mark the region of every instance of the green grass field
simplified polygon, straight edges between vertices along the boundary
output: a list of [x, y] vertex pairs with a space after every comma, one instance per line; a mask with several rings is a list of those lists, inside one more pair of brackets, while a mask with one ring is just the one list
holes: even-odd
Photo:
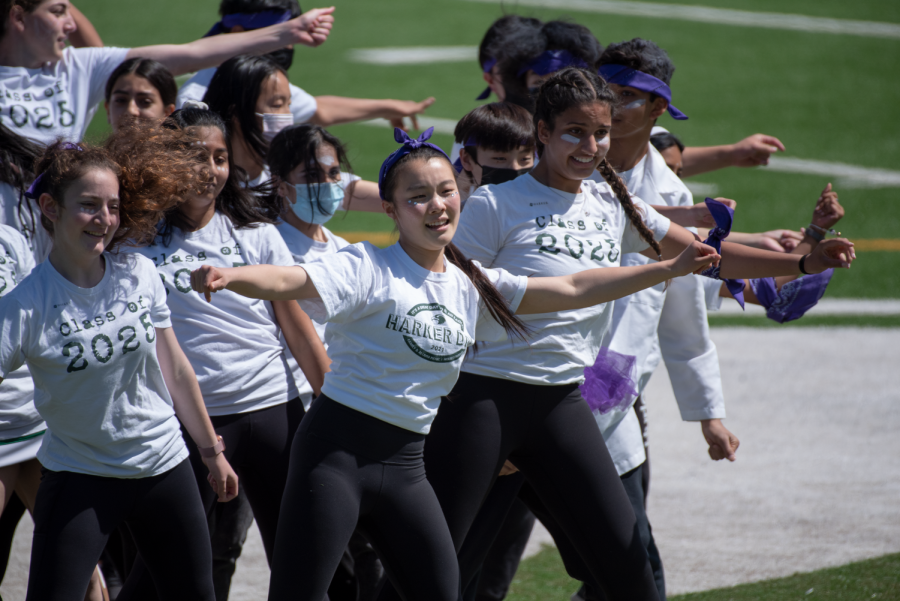
[[[679, 124], [664, 116], [662, 121], [691, 145], [726, 144], [758, 131], [778, 135], [785, 144], [788, 156], [889, 169], [900, 168], [900, 129], [892, 108], [900, 96], [900, 40], [764, 29], [531, 8], [518, 11], [546, 19], [566, 17], [589, 26], [603, 44], [638, 36], [652, 39], [668, 51], [678, 69], [672, 84], [677, 105], [692, 118]], [[353, 48], [430, 45], [477, 45], [486, 27], [505, 10], [514, 12], [516, 3], [486, 4], [455, 0], [336, 0], [336, 25], [328, 42], [318, 49], [298, 48], [290, 79], [311, 93], [364, 97], [437, 98], [428, 116], [457, 119], [477, 105], [474, 98], [483, 87], [478, 66], [473, 62], [407, 66], [381, 66], [350, 63], [346, 54]], [[135, 0], [83, 0], [77, 5], [92, 19], [107, 44], [133, 47], [147, 44], [188, 42], [202, 35], [216, 19], [217, 0], [139, 2]], [[754, 170], [731, 169], [694, 178], [718, 186], [720, 194], [740, 201], [735, 227], [744, 231], [805, 226], [817, 195], [829, 178]], [[899, 189], [838, 189], [848, 214], [839, 228], [853, 239], [900, 239]], [[707, 0], [704, 5], [756, 11], [764, 10], [836, 18], [864, 19], [900, 23], [900, 3], [881, 0]], [[835, 276], [828, 296], [861, 297], [900, 297], [900, 252], [865, 252], [851, 271]], [[381, 161], [395, 146], [388, 130], [359, 125], [345, 125], [333, 129], [349, 146], [356, 173], [374, 179]], [[330, 223], [337, 232], [389, 231], [393, 224], [379, 215], [352, 215]], [[88, 134], [99, 137], [107, 131], [105, 113], [100, 110]], [[437, 135], [436, 142], [448, 148], [453, 143], [449, 135]]]

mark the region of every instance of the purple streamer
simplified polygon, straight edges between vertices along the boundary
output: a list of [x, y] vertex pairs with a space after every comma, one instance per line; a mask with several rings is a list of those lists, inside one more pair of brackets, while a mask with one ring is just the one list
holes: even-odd
[[624, 355], [613, 351], [606, 347], [602, 347], [594, 364], [585, 369], [585, 382], [578, 387], [583, 397], [591, 409], [604, 414], [614, 409], [625, 409], [629, 407], [632, 401], [638, 394], [632, 378], [636, 360], [636, 356]]
[[672, 92], [668, 84], [657, 78], [648, 74], [635, 70], [623, 65], [613, 64], [605, 64], [598, 69], [598, 74], [610, 84], [630, 87], [662, 97], [667, 101], [669, 114], [676, 120], [686, 120], [689, 118], [672, 104]]
[[780, 291], [777, 289], [774, 278], [750, 279], [750, 286], [762, 305], [767, 311], [767, 317], [779, 323], [799, 319], [822, 298], [833, 274], [834, 269], [829, 269], [821, 273], [806, 275], [783, 285]]
[[[704, 200], [716, 223], [716, 227], [711, 230], [704, 244], [713, 247], [720, 255], [722, 242], [730, 233], [732, 227], [734, 211], [725, 204], [708, 197]], [[714, 266], [700, 272], [703, 276], [722, 280], [731, 294], [739, 303], [743, 310], [745, 304], [743, 292], [745, 284], [743, 279], [724, 279], [720, 277], [720, 266]]]

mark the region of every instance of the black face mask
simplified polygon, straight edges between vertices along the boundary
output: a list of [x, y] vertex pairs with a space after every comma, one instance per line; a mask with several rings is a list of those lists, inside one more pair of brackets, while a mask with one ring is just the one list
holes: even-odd
[[507, 168], [498, 168], [487, 166], [482, 166], [482, 175], [480, 185], [494, 184], [495, 185], [511, 181], [529, 172], [532, 168], [518, 169], [518, 170]]
[[294, 56], [294, 47], [289, 48], [282, 48], [266, 54], [266, 57], [270, 59], [286, 71], [288, 71], [292, 64]]

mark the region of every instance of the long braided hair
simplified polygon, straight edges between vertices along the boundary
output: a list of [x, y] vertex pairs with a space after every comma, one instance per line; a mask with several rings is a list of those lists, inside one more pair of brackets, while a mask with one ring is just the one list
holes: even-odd
[[[573, 67], [569, 67], [557, 72], [543, 82], [540, 88], [533, 119], [536, 132], [538, 124], [542, 120], [552, 131], [557, 116], [572, 107], [590, 103], [600, 103], [608, 105], [612, 112], [616, 110], [618, 98], [605, 81], [591, 71]], [[641, 237], [657, 254], [661, 261], [661, 248], [635, 206], [624, 182], [604, 157], [597, 169], [614, 192], [631, 224]], [[536, 140], [539, 157], [543, 154], [544, 146], [540, 139]]]

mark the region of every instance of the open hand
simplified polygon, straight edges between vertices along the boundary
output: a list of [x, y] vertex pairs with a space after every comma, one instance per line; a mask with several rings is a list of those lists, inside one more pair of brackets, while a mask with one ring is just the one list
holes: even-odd
[[733, 145], [730, 152], [732, 165], [738, 167], [750, 167], [762, 165], [767, 165], [771, 154], [778, 151], [784, 151], [785, 147], [779, 139], [765, 134], [754, 134]]
[[411, 121], [413, 130], [418, 131], [420, 130], [417, 119], [417, 115], [422, 113], [435, 102], [435, 97], [430, 97], [420, 102], [397, 100], [391, 101], [383, 116], [390, 121], [392, 127], [397, 127], [405, 131], [409, 131], [409, 128], [404, 125], [404, 117], [409, 117]]
[[298, 17], [288, 22], [293, 44], [300, 44], [312, 47], [317, 47], [326, 41], [332, 28], [334, 21], [333, 13], [335, 9], [333, 6], [328, 8], [320, 8], [309, 10]]
[[849, 268], [851, 263], [856, 257], [853, 243], [843, 238], [835, 238], [820, 242], [807, 257], [804, 267], [809, 274], [820, 273], [830, 268]]
[[683, 276], [693, 273], [699, 273], [711, 266], [717, 265], [721, 257], [712, 247], [695, 240], [677, 257], [673, 260], [672, 270], [675, 277]]
[[207, 480], [217, 495], [219, 502], [226, 502], [231, 500], [237, 496], [238, 492], [238, 476], [225, 458], [223, 453], [219, 452], [215, 457], [203, 458], [202, 460], [209, 470]]
[[193, 290], [204, 294], [207, 302], [211, 302], [211, 293], [227, 288], [228, 280], [226, 273], [227, 268], [222, 269], [206, 265], [203, 265], [198, 269], [191, 272], [191, 285]]

